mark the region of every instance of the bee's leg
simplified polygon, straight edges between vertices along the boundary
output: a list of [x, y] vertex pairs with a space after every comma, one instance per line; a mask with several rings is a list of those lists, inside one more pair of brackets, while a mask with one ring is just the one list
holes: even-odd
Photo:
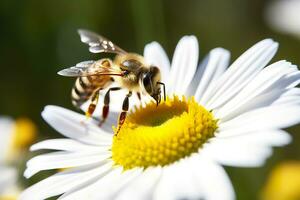
[[166, 93], [165, 84], [162, 82], [157, 82], [157, 84], [159, 84], [163, 86], [164, 100], [165, 102], [166, 100]]
[[96, 108], [97, 102], [98, 104], [99, 96], [99, 91], [103, 88], [100, 88], [96, 90], [92, 96], [91, 101], [87, 110], [85, 113], [86, 117], [89, 118], [91, 117], [94, 112]]
[[102, 119], [99, 124], [100, 127], [105, 121], [108, 115], [109, 111], [110, 95], [110, 91], [116, 91], [122, 89], [119, 87], [113, 87], [109, 89], [108, 90], [105, 95], [104, 100], [104, 105], [102, 111]]
[[118, 122], [118, 129], [116, 135], [117, 135], [121, 128], [121, 127], [125, 121], [128, 109], [129, 109], [129, 97], [131, 97], [132, 93], [130, 90], [129, 92], [126, 96], [123, 102], [122, 108], [122, 112], [120, 114]]
[[142, 101], [141, 97], [141, 93], [139, 92], [136, 93], [136, 94], [140, 102]]

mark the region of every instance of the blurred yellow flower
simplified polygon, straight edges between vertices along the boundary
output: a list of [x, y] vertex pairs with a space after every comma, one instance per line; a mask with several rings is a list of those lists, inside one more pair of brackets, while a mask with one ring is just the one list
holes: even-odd
[[15, 121], [13, 125], [12, 130], [10, 145], [8, 155], [8, 160], [14, 160], [22, 151], [26, 151], [29, 146], [35, 141], [37, 134], [37, 130], [35, 125], [30, 119], [26, 118], [20, 118]]
[[37, 129], [34, 123], [30, 119], [26, 118], [21, 118], [14, 120], [8, 117], [0, 117], [0, 200], [13, 200], [17, 199], [21, 191], [22, 190], [18, 184], [18, 174], [17, 170], [16, 165], [19, 165], [20, 159], [24, 154], [27, 150], [27, 148], [36, 138], [37, 133]]
[[281, 164], [273, 169], [267, 181], [265, 188], [263, 189], [262, 198], [264, 200], [299, 200], [300, 198], [300, 161], [290, 161]]

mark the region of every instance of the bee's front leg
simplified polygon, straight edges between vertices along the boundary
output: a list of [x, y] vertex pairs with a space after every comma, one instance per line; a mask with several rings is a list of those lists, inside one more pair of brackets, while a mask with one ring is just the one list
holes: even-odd
[[142, 93], [138, 92], [136, 94], [140, 102], [142, 101], [141, 94]]
[[129, 97], [131, 97], [132, 93], [130, 90], [129, 92], [126, 96], [123, 102], [122, 108], [122, 112], [120, 114], [118, 122], [118, 129], [116, 133], [116, 135], [117, 135], [121, 128], [121, 127], [125, 121], [128, 109], [129, 109]]
[[108, 90], [105, 95], [104, 100], [104, 105], [102, 111], [102, 119], [99, 123], [99, 127], [100, 126], [104, 123], [108, 116], [109, 111], [110, 95], [110, 91], [116, 91], [122, 89], [119, 87], [113, 87], [109, 89]]

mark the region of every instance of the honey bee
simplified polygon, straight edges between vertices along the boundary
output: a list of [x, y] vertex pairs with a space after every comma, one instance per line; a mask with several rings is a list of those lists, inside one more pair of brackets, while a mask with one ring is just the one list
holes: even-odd
[[[118, 122], [119, 130], [125, 120], [127, 112], [129, 108], [129, 99], [134, 91], [141, 101], [141, 94], [151, 96], [156, 101], [157, 105], [161, 102], [161, 86], [163, 87], [164, 99], [166, 98], [165, 93], [165, 84], [161, 82], [161, 76], [159, 68], [156, 66], [148, 65], [142, 56], [135, 53], [129, 53], [125, 51], [106, 38], [93, 32], [86, 30], [78, 30], [82, 42], [89, 45], [89, 51], [93, 53], [101, 53], [103, 52], [117, 54], [113, 60], [106, 58], [94, 61], [84, 61], [79, 63], [72, 67], [64, 69], [58, 72], [59, 75], [70, 77], [77, 77], [76, 81], [73, 87], [71, 95], [72, 103], [75, 107], [80, 108], [82, 104], [91, 99], [91, 101], [85, 114], [88, 117], [92, 116], [98, 102], [99, 96], [99, 92], [104, 89], [109, 88], [105, 94], [104, 99], [104, 103], [102, 111], [102, 119], [99, 124], [100, 126], [106, 119], [109, 112], [110, 92], [122, 89], [127, 89], [128, 92], [123, 101], [122, 108], [122, 112], [120, 113]], [[118, 87], [109, 87], [114, 81], [117, 83]]]

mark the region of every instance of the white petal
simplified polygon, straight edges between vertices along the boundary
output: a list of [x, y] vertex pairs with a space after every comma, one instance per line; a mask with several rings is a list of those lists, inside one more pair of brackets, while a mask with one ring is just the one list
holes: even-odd
[[[231, 119], [249, 111], [260, 108], [269, 106], [278, 105], [284, 105], [288, 106], [292, 105], [293, 106], [300, 103], [300, 93], [297, 95], [290, 94], [290, 90], [298, 90], [297, 88], [293, 88], [293, 89], [276, 89], [272, 91], [262, 94], [256, 97], [250, 101], [248, 101], [241, 105], [240, 106], [236, 105], [236, 109], [231, 110], [230, 113], [228, 110], [225, 116], [221, 117], [223, 123]], [[216, 114], [216, 115], [220, 116], [221, 114], [220, 113]]]
[[65, 136], [85, 143], [97, 145], [106, 144], [110, 144], [112, 140], [112, 134], [103, 131], [95, 124], [98, 122], [93, 122], [93, 120], [87, 121], [85, 116], [63, 108], [55, 106], [46, 106], [43, 112], [42, 111], [42, 116], [52, 127]]
[[118, 193], [120, 189], [125, 186], [143, 171], [140, 169], [135, 169], [126, 171], [122, 171], [122, 168], [117, 168], [112, 171], [102, 178], [89, 184], [90, 185], [82, 185], [70, 191], [59, 198], [60, 199], [64, 200], [83, 199], [97, 199], [106, 200], [114, 199]]
[[274, 102], [273, 105], [287, 105], [296, 104], [300, 104], [300, 89], [298, 88], [291, 88], [293, 89], [288, 89], [279, 97], [281, 98], [277, 98]]
[[233, 187], [229, 178], [225, 170], [221, 166], [207, 158], [200, 155], [198, 159], [198, 156], [193, 157], [190, 161], [191, 170], [194, 178], [201, 186], [202, 189], [204, 193], [204, 199], [209, 200], [221, 199], [224, 200], [233, 200], [235, 199], [235, 195]]
[[167, 86], [167, 93], [171, 94], [175, 92], [175, 93], [180, 94], [184, 94], [190, 83], [193, 77], [197, 67], [198, 59], [198, 42], [195, 36], [184, 36], [178, 43], [176, 47], [172, 61], [172, 65]]
[[173, 164], [164, 168], [163, 169], [163, 173], [156, 190], [154, 194], [154, 199], [157, 200], [163, 199], [166, 200], [173, 200], [185, 198], [192, 199], [199, 199], [203, 198], [209, 200], [219, 199], [230, 200], [234, 199], [234, 192], [231, 184], [223, 168], [207, 159], [204, 159], [202, 156], [194, 155], [189, 158], [182, 160], [178, 163]]
[[127, 186], [120, 192], [116, 198], [116, 200], [129, 200], [127, 199], [134, 200], [151, 200], [153, 195], [153, 192], [161, 176], [162, 169], [159, 167], [155, 167], [153, 168], [147, 168], [141, 175], [136, 178]]
[[24, 173], [25, 178], [29, 178], [40, 171], [44, 170], [55, 169], [68, 168], [87, 165], [91, 164], [100, 163], [106, 160], [110, 157], [111, 157], [111, 153], [107, 150], [106, 151], [94, 152], [54, 152], [41, 155], [34, 157], [27, 162], [27, 168]]
[[296, 0], [279, 0], [277, 1], [272, 1], [267, 3], [263, 13], [266, 21], [270, 27], [271, 28], [277, 32], [288, 34], [295, 36], [295, 39], [299, 39], [300, 35], [300, 31], [299, 14], [300, 1]]
[[108, 163], [101, 165], [95, 165], [80, 167], [81, 168], [69, 169], [64, 171], [56, 174], [39, 182], [28, 188], [20, 195], [19, 200], [36, 200], [45, 199], [50, 197], [59, 195], [65, 192], [69, 191], [78, 186], [89, 182], [95, 179], [99, 179], [104, 176], [113, 169], [112, 167], [112, 163]]
[[207, 97], [209, 100], [206, 106], [210, 109], [215, 109], [225, 103], [236, 94], [256, 76], [259, 72], [271, 59], [277, 51], [278, 44], [274, 42], [270, 39], [266, 39], [258, 43], [252, 47], [236, 60], [220, 78], [212, 91], [211, 96]]
[[[44, 149], [53, 150], [61, 150], [74, 152], [83, 151], [96, 150], [100, 150], [104, 148], [106, 146], [99, 146], [87, 145], [83, 143], [79, 142], [75, 140], [69, 139], [52, 139], [48, 140], [45, 140], [37, 143], [31, 146], [30, 149], [32, 151], [40, 150]], [[108, 147], [107, 145], [106, 148]]]
[[291, 142], [291, 136], [284, 131], [280, 130], [263, 130], [265, 131], [249, 132], [234, 132], [228, 131], [219, 133], [216, 138], [212, 140], [205, 146], [201, 152], [203, 154], [208, 155], [221, 164], [226, 165], [244, 167], [254, 167], [263, 165], [265, 161], [272, 153], [271, 146], [282, 146], [287, 144]]
[[243, 142], [239, 140], [239, 142], [235, 142], [225, 141], [216, 140], [211, 142], [211, 144], [207, 144], [203, 149], [202, 154], [208, 156], [209, 156], [217, 162], [223, 165], [242, 167], [253, 167], [262, 166], [267, 158], [272, 154], [272, 148], [264, 145], [251, 145], [251, 143]]
[[277, 88], [284, 88], [284, 87], [289, 89], [293, 88], [299, 84], [300, 82], [300, 71], [298, 70], [294, 72], [289, 74], [282, 78], [283, 79], [279, 81], [272, 87]]
[[228, 66], [230, 55], [229, 51], [226, 50], [222, 48], [216, 48], [212, 50], [211, 50], [207, 57], [203, 61], [198, 68], [196, 73], [188, 89], [189, 92], [187, 96], [195, 96], [195, 99], [202, 104], [203, 102], [201, 97], [205, 97], [205, 93], [209, 93], [210, 88], [212, 88], [215, 82], [224, 72]]
[[278, 128], [285, 128], [296, 124], [300, 122], [300, 105], [276, 105], [272, 106], [256, 109], [243, 114], [231, 120], [219, 124], [219, 131], [227, 131], [229, 130], [234, 131], [241, 131], [245, 130], [248, 132], [259, 130], [273, 129]]
[[190, 170], [190, 166], [188, 164], [187, 159], [179, 161], [163, 168], [162, 175], [158, 183], [153, 195], [153, 199], [156, 200], [164, 199], [165, 200], [173, 200], [185, 198], [192, 199], [198, 199], [203, 197], [203, 192], [199, 186], [193, 183], [193, 176]]
[[165, 82], [169, 79], [166, 79], [169, 77], [170, 69], [170, 62], [166, 53], [159, 43], [157, 42], [153, 42], [148, 44], [147, 44], [144, 49], [144, 57], [146, 61], [148, 64], [156, 66], [160, 68], [162, 77], [162, 81]]
[[216, 135], [216, 136], [220, 141], [218, 142], [237, 142], [235, 143], [244, 142], [250, 143], [254, 145], [278, 146], [283, 146], [289, 144], [292, 140], [291, 136], [285, 131], [281, 130], [260, 130], [262, 131], [250, 132], [236, 132], [232, 131], [222, 132]]
[[286, 89], [290, 84], [285, 81], [286, 76], [290, 75], [297, 71], [296, 66], [291, 65], [291, 63], [284, 61], [279, 61], [263, 69], [249, 84], [227, 103], [220, 108], [214, 112], [217, 118], [222, 118], [223, 120], [226, 118], [232, 117], [232, 113], [239, 109], [246, 104], [250, 104], [253, 100], [260, 95], [264, 95], [269, 92], [272, 92], [278, 90]]

